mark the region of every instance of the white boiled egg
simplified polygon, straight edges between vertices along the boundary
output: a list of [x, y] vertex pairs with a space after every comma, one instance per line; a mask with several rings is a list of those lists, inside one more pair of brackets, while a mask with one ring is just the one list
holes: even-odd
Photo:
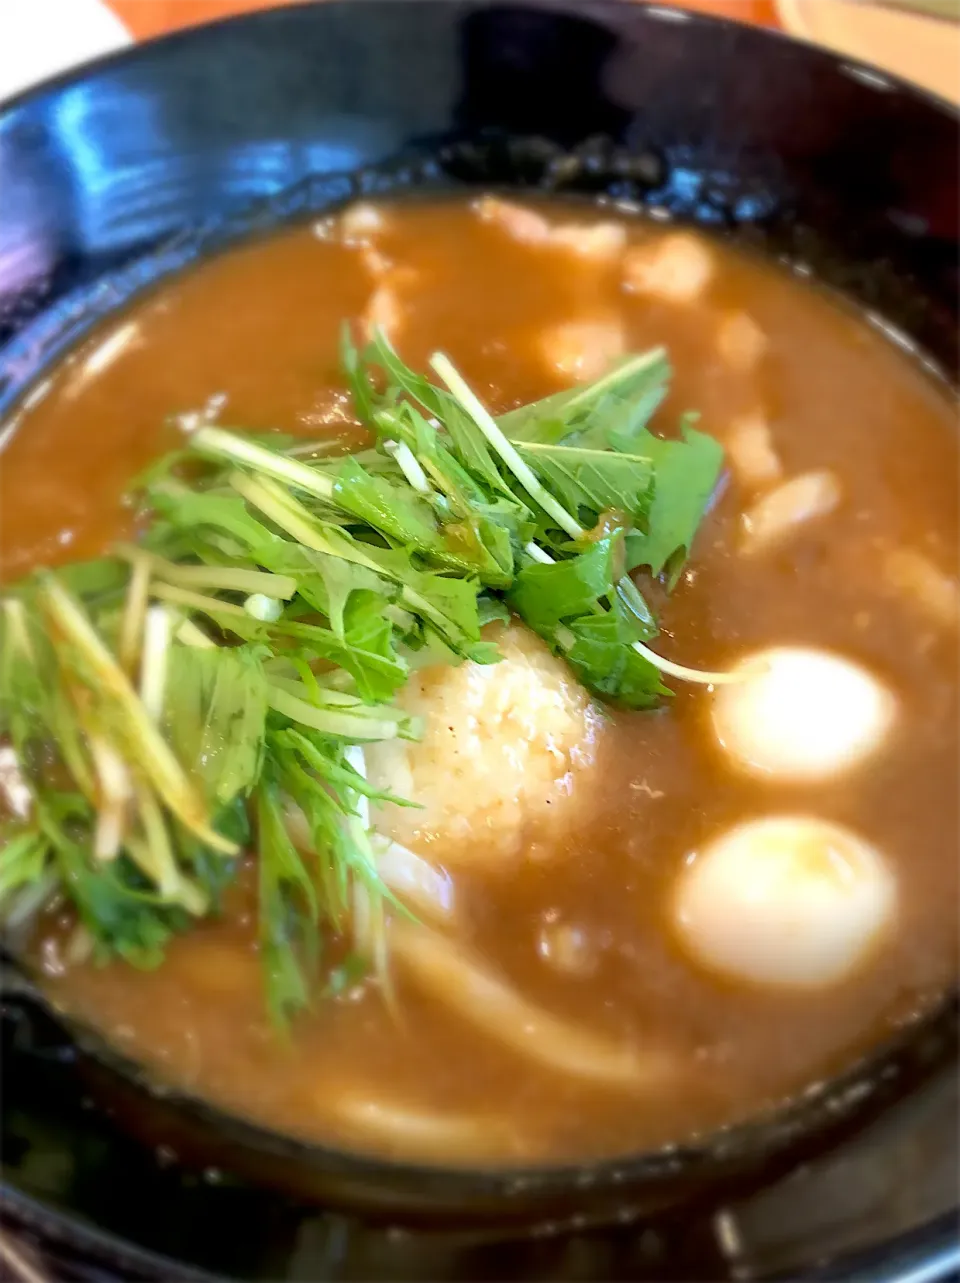
[[889, 691], [864, 668], [836, 654], [805, 647], [775, 647], [747, 657], [737, 666], [744, 679], [716, 688], [712, 709], [713, 728], [721, 746], [739, 766], [752, 774], [809, 781], [835, 775], [859, 762], [879, 747], [894, 720], [895, 700]]
[[811, 816], [763, 818], [738, 825], [691, 856], [679, 880], [673, 904], [674, 926], [686, 950], [705, 966], [727, 976], [757, 984], [801, 988], [824, 987], [841, 981], [867, 956], [893, 921], [897, 900], [896, 880], [881, 854], [858, 835], [838, 825]]

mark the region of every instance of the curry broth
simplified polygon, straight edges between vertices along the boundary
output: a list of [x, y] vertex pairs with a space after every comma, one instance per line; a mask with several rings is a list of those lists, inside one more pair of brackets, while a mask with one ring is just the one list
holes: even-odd
[[[478, 871], [455, 875], [470, 942], [532, 999], [587, 1028], [670, 1051], [678, 1069], [668, 1086], [633, 1095], [590, 1088], [521, 1060], [398, 979], [395, 1015], [375, 986], [361, 986], [297, 1019], [289, 1042], [277, 1037], [265, 1018], [250, 891], [239, 885], [224, 916], [174, 941], [159, 970], [64, 965], [53, 926], [41, 950], [51, 994], [165, 1078], [270, 1126], [318, 1141], [363, 1145], [335, 1111], [341, 1094], [490, 1117], [486, 1155], [532, 1161], [599, 1155], [665, 1143], [753, 1113], [833, 1071], [931, 1005], [956, 974], [958, 715], [954, 634], [923, 619], [876, 571], [885, 548], [902, 544], [919, 550], [957, 577], [957, 445], [951, 408], [941, 390], [866, 322], [782, 271], [714, 245], [715, 275], [705, 304], [687, 307], [624, 294], [614, 269], [542, 254], [481, 221], [463, 204], [393, 206], [377, 247], [405, 270], [396, 279], [403, 320], [396, 342], [405, 360], [418, 369], [440, 345], [495, 412], [568, 384], [543, 358], [539, 338], [549, 325], [582, 317], [622, 317], [629, 351], [665, 343], [676, 368], [672, 393], [657, 423], [697, 408], [701, 427], [720, 436], [736, 416], [762, 411], [787, 474], [829, 466], [843, 483], [844, 502], [774, 554], [746, 560], [735, 551], [745, 493], [732, 476], [705, 520], [683, 579], [662, 607], [662, 651], [687, 664], [721, 668], [750, 648], [775, 643], [826, 645], [870, 666], [899, 698], [899, 721], [891, 741], [870, 765], [817, 786], [759, 784], [735, 773], [709, 734], [704, 689], [678, 684], [670, 707], [654, 713], [613, 713], [576, 820], [547, 858], [525, 864], [507, 878]], [[131, 525], [121, 497], [131, 475], [179, 439], [175, 417], [208, 409], [223, 426], [345, 435], [354, 431], [338, 368], [338, 327], [368, 307], [372, 283], [357, 250], [305, 226], [234, 251], [164, 285], [63, 363], [22, 418], [3, 458], [0, 524], [6, 579], [33, 567], [96, 554]], [[812, 992], [751, 988], [711, 975], [684, 956], [667, 924], [667, 906], [684, 859], [705, 840], [742, 819], [776, 811], [809, 813], [849, 825], [879, 847], [900, 879], [896, 927], [878, 955], [837, 986]], [[734, 370], [717, 355], [717, 321], [729, 309], [746, 310], [766, 336], [767, 348], [753, 370]], [[545, 924], [575, 927], [587, 944], [589, 975], [559, 975], [537, 951]], [[664, 233], [641, 225], [629, 237], [652, 241]]]

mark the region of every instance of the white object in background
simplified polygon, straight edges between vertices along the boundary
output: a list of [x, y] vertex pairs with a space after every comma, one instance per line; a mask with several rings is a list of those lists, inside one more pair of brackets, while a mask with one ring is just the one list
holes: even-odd
[[0, 101], [29, 88], [34, 84], [65, 71], [71, 67], [127, 46], [133, 41], [126, 28], [102, 0], [0, 0]]
[[911, 81], [955, 103], [960, 102], [960, 25], [866, 3], [855, 3], [850, 0], [776, 0], [781, 22], [789, 33]]

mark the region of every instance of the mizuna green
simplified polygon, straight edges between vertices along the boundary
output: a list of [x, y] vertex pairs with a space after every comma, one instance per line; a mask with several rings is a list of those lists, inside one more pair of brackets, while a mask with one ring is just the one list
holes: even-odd
[[0, 829], [0, 904], [8, 930], [15, 931], [57, 896], [71, 905], [78, 921], [70, 949], [156, 966], [171, 935], [215, 909], [245, 850], [255, 849], [259, 929], [268, 1004], [280, 1024], [319, 993], [324, 939], [348, 929], [360, 906], [367, 929], [354, 943], [365, 965], [383, 965], [383, 915], [393, 896], [378, 874], [378, 836], [368, 825], [370, 802], [383, 801], [365, 779], [363, 745], [418, 734], [417, 724], [392, 702], [413, 668], [436, 663], [495, 663], [499, 655], [483, 626], [516, 614], [569, 663], [581, 683], [605, 702], [651, 709], [667, 694], [663, 671], [695, 680], [716, 678], [661, 661], [651, 647], [658, 625], [630, 574], [639, 569], [673, 584], [719, 476], [719, 445], [685, 420], [676, 439], [661, 439], [647, 425], [666, 394], [671, 371], [663, 348], [625, 358], [597, 380], [493, 418], [443, 354], [432, 358], [437, 384], [407, 367], [381, 332], [361, 351], [344, 328], [342, 357], [357, 417], [371, 434], [368, 448], [338, 457], [327, 447], [203, 426], [178, 451], [153, 465], [134, 488], [144, 515], [142, 539], [95, 561], [37, 573], [7, 589], [0, 603], [0, 735], [16, 785]]

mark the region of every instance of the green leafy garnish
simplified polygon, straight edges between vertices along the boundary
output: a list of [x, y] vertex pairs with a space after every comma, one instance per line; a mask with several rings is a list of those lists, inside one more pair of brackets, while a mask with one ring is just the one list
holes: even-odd
[[722, 461], [722, 449], [716, 440], [684, 423], [681, 440], [665, 440], [646, 434], [645, 450], [656, 478], [647, 529], [630, 531], [626, 538], [627, 569], [645, 567], [655, 576], [670, 567], [670, 586], [675, 583], [716, 484]]
[[537, 444], [520, 447], [519, 453], [545, 487], [562, 502], [585, 528], [593, 528], [603, 513], [610, 511], [628, 515], [635, 526], [646, 529], [654, 488], [654, 470], [649, 456], [624, 454], [575, 446]]
[[[722, 456], [716, 442], [686, 424], [675, 440], [654, 436], [648, 423], [666, 394], [671, 368], [662, 348], [628, 357], [596, 380], [494, 418], [444, 355], [431, 360], [440, 385], [407, 367], [381, 333], [359, 350], [345, 329], [341, 356], [358, 418], [371, 434], [367, 448], [346, 454], [284, 438], [205, 427], [139, 478], [137, 497], [147, 517], [143, 537], [95, 561], [38, 573], [8, 588], [0, 601], [0, 744], [18, 773], [0, 817], [0, 909], [10, 927], [24, 924], [55, 895], [73, 905], [78, 948], [156, 966], [171, 935], [215, 909], [250, 846], [256, 851], [259, 936], [268, 1006], [277, 1023], [356, 976], [358, 965], [383, 967], [385, 912], [399, 909], [379, 875], [369, 804], [381, 799], [365, 778], [363, 745], [418, 736], [419, 726], [393, 701], [412, 670], [431, 663], [496, 663], [498, 648], [482, 629], [515, 613], [546, 641], [595, 695], [631, 708], [651, 708], [667, 694], [662, 671], [697, 678], [649, 649], [657, 624], [630, 572], [638, 567], [674, 581], [717, 481]], [[353, 934], [348, 960], [322, 981], [329, 936]]]

